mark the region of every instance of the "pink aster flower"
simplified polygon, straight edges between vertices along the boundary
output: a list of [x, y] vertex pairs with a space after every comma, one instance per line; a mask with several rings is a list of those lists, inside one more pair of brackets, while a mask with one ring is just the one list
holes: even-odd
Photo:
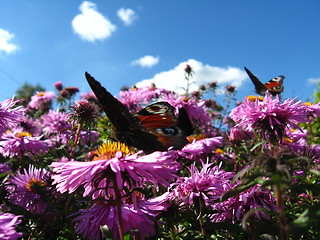
[[40, 140], [42, 136], [34, 137], [29, 133], [27, 132], [9, 132], [5, 134], [4, 134], [1, 140], [0, 141], [0, 152], [3, 156], [8, 157], [18, 156], [20, 157], [26, 154], [30, 154], [31, 157], [40, 153], [46, 151], [47, 147], [46, 143], [44, 141]]
[[[175, 151], [161, 152], [155, 152], [151, 154], [142, 156], [139, 153], [131, 155], [125, 155], [119, 151], [111, 158], [103, 155], [90, 162], [69, 162], [65, 163], [61, 162], [54, 162], [51, 165], [55, 174], [52, 178], [54, 179], [54, 184], [57, 184], [57, 190], [62, 193], [65, 192], [73, 193], [79, 186], [84, 185], [84, 197], [93, 192], [93, 199], [103, 196], [107, 197], [114, 193], [111, 187], [116, 187], [112, 184], [116, 184], [119, 189], [122, 190], [124, 186], [130, 189], [143, 186], [147, 182], [151, 183], [157, 186], [160, 184], [168, 187], [170, 183], [176, 176], [175, 174], [178, 169], [178, 164], [174, 161], [177, 157]], [[108, 191], [112, 191], [108, 193], [105, 191], [106, 186], [109, 186]], [[112, 182], [115, 177], [116, 183]]]
[[144, 105], [148, 105], [151, 103], [149, 102], [157, 101], [161, 98], [167, 95], [172, 95], [172, 92], [167, 90], [158, 88], [152, 86], [150, 87], [133, 88], [126, 91], [121, 91], [119, 100], [126, 106], [127, 106], [130, 111], [134, 113], [142, 109]]
[[211, 206], [214, 202], [220, 198], [222, 194], [231, 189], [232, 179], [235, 175], [233, 173], [222, 170], [217, 166], [212, 167], [212, 164], [204, 164], [199, 172], [195, 165], [192, 165], [190, 169], [191, 177], [180, 178], [177, 182], [172, 185], [173, 187], [172, 198], [182, 199], [184, 203], [190, 205], [194, 205], [195, 201], [203, 200], [207, 206]]
[[9, 99], [2, 102], [0, 102], [0, 136], [10, 128], [17, 125], [24, 117], [23, 116], [25, 112], [25, 108], [21, 106], [13, 108], [14, 106], [17, 102], [12, 99]]
[[195, 140], [191, 143], [182, 148], [182, 150], [177, 152], [179, 155], [193, 160], [204, 158], [209, 155], [213, 153], [217, 148], [222, 146], [222, 137], [215, 137], [211, 138], [207, 138], [199, 140]]
[[209, 113], [208, 107], [206, 106], [206, 102], [202, 100], [198, 100], [195, 98], [191, 98], [186, 101], [185, 96], [171, 95], [164, 96], [163, 101], [167, 101], [170, 104], [177, 109], [184, 108], [185, 108], [191, 121], [195, 123], [194, 125], [198, 127], [201, 131], [201, 133], [205, 134], [208, 136], [213, 136], [215, 135], [211, 132], [213, 128], [212, 121], [212, 117]]
[[[245, 191], [237, 195], [230, 198], [225, 201], [216, 203], [211, 206], [218, 212], [211, 216], [211, 221], [216, 222], [222, 222], [227, 220], [231, 220], [233, 222], [237, 221], [241, 221], [242, 217], [249, 211], [258, 208], [263, 208], [268, 211], [276, 211], [276, 202], [274, 198], [268, 189], [262, 188], [258, 185], [256, 185]], [[256, 210], [253, 214], [258, 220], [265, 219], [269, 219], [269, 217], [264, 211]]]
[[[100, 202], [95, 204], [90, 208], [86, 210], [79, 210], [81, 215], [74, 219], [78, 224], [75, 232], [82, 234], [86, 239], [94, 240], [99, 239], [104, 239], [101, 231], [99, 227], [107, 225], [111, 231], [113, 235], [114, 239], [119, 239], [119, 231], [118, 229], [119, 223], [117, 207], [113, 206], [109, 204]], [[131, 229], [136, 229], [139, 231], [132, 234], [136, 235], [136, 239], [144, 239], [149, 234], [153, 235], [155, 232], [153, 226], [153, 222], [149, 219], [148, 215], [138, 208], [134, 208], [133, 204], [123, 204], [121, 208], [123, 230], [125, 234]]]
[[48, 103], [52, 101], [52, 100], [55, 96], [54, 92], [38, 92], [37, 94], [31, 97], [31, 101], [29, 102], [28, 107], [31, 108], [35, 109], [39, 108], [40, 105], [44, 103]]
[[7, 172], [11, 171], [10, 167], [6, 164], [4, 163], [0, 163], [0, 175]]
[[43, 129], [46, 134], [49, 135], [53, 133], [57, 133], [62, 132], [67, 129], [71, 129], [72, 128], [71, 124], [67, 121], [68, 119], [68, 115], [67, 113], [50, 110], [49, 111], [47, 114], [43, 114], [41, 117]]
[[17, 216], [13, 214], [9, 213], [2, 213], [4, 214], [0, 214], [0, 239], [6, 240], [4, 239], [11, 240], [16, 240], [20, 238], [23, 234], [19, 232], [18, 231], [17, 233], [15, 228], [21, 221], [19, 218], [23, 216]]
[[307, 112], [307, 107], [299, 101], [297, 103], [294, 99], [292, 100], [288, 99], [281, 103], [279, 99], [278, 94], [274, 100], [268, 92], [262, 102], [257, 99], [254, 101], [247, 99], [241, 104], [237, 107], [232, 110], [230, 116], [237, 124], [238, 127], [242, 127], [245, 129], [253, 131], [260, 133], [263, 138], [268, 140], [275, 141], [281, 141], [285, 130], [288, 129], [295, 128], [300, 129], [298, 123], [304, 122], [308, 122], [309, 120]]
[[84, 93], [81, 93], [80, 95], [82, 100], [85, 100], [97, 102], [97, 98], [93, 92], [88, 92]]
[[43, 201], [43, 197], [50, 189], [48, 183], [50, 179], [49, 173], [44, 169], [38, 170], [34, 166], [30, 165], [28, 170], [24, 169], [23, 173], [18, 173], [10, 179], [10, 184], [7, 185], [7, 189], [9, 193], [8, 198], [12, 203], [20, 206], [24, 208], [34, 214], [41, 214], [45, 211], [48, 204], [44, 199]]

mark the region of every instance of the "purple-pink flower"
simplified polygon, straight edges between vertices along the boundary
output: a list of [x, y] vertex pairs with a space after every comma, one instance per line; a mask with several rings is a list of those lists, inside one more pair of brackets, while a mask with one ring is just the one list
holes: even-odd
[[[55, 162], [51, 164], [54, 174], [53, 178], [59, 192], [66, 192], [73, 193], [79, 186], [84, 185], [84, 197], [93, 192], [93, 199], [103, 196], [110, 196], [105, 191], [107, 184], [112, 184], [108, 187], [118, 187], [121, 191], [124, 187], [131, 188], [144, 186], [144, 184], [148, 182], [157, 186], [160, 184], [168, 187], [170, 183], [176, 176], [176, 172], [179, 166], [175, 160], [177, 157], [175, 151], [161, 152], [155, 152], [148, 155], [140, 155], [139, 153], [131, 155], [125, 155], [119, 151], [111, 158], [103, 156], [97, 160], [89, 162], [78, 162], [74, 161], [65, 163], [61, 162]], [[117, 182], [111, 182], [115, 178]], [[111, 190], [110, 194], [114, 193], [112, 189]]]
[[21, 106], [15, 107], [14, 109], [14, 105], [18, 102], [11, 99], [9, 99], [2, 102], [0, 102], [0, 136], [12, 127], [17, 126], [20, 121], [24, 118], [25, 109]]
[[37, 94], [31, 97], [31, 100], [28, 105], [29, 108], [37, 109], [43, 103], [48, 103], [52, 101], [52, 100], [55, 96], [54, 92], [38, 92]]
[[[103, 239], [103, 235], [99, 227], [107, 225], [111, 231], [113, 235], [113, 239], [119, 239], [119, 224], [118, 211], [117, 207], [104, 202], [100, 202], [95, 204], [90, 208], [85, 210], [79, 210], [81, 215], [75, 218], [74, 221], [78, 222], [76, 232], [82, 234], [83, 237], [90, 240]], [[121, 207], [121, 213], [123, 228], [123, 232], [126, 233], [131, 229], [137, 229], [139, 232], [133, 232], [137, 239], [144, 239], [149, 234], [153, 235], [155, 233], [153, 223], [150, 219], [148, 215], [140, 209], [133, 206], [133, 204], [123, 204]]]
[[3, 156], [8, 157], [18, 156], [21, 157], [26, 154], [29, 154], [31, 157], [47, 150], [47, 146], [45, 142], [39, 139], [43, 136], [33, 137], [30, 133], [26, 132], [8, 132], [2, 136], [2, 139], [0, 139], [0, 152]]
[[231, 189], [232, 185], [232, 179], [235, 175], [233, 173], [222, 170], [217, 166], [212, 167], [212, 164], [203, 164], [201, 171], [193, 164], [190, 169], [191, 176], [189, 177], [180, 178], [176, 183], [172, 184], [172, 189], [171, 198], [181, 200], [186, 204], [190, 205], [194, 205], [196, 201], [203, 201], [207, 206], [211, 206], [220, 198], [222, 194]]
[[288, 99], [281, 103], [278, 94], [274, 100], [268, 92], [262, 102], [257, 99], [254, 101], [249, 100], [248, 98], [244, 100], [244, 102], [237, 107], [232, 110], [230, 116], [237, 124], [237, 126], [249, 130], [260, 133], [263, 138], [273, 141], [279, 140], [281, 141], [283, 136], [286, 129], [296, 128], [300, 129], [298, 124], [302, 122], [308, 122], [309, 120], [307, 112], [307, 106], [303, 104], [299, 101]]
[[16, 232], [15, 226], [16, 227], [21, 221], [19, 218], [23, 216], [17, 216], [13, 214], [9, 213], [2, 213], [4, 214], [0, 214], [0, 239], [7, 240], [16, 240], [22, 236], [23, 234], [19, 232]]
[[206, 161], [206, 157], [211, 154], [218, 148], [222, 146], [222, 137], [214, 137], [212, 138], [207, 138], [199, 140], [194, 140], [192, 143], [188, 144], [181, 149], [181, 151], [178, 151], [178, 154], [183, 157], [194, 160], [202, 160]]
[[50, 189], [49, 184], [50, 176], [48, 172], [44, 169], [40, 170], [31, 165], [30, 165], [28, 169], [24, 169], [23, 173], [18, 172], [16, 175], [11, 177], [9, 183], [6, 187], [9, 193], [8, 198], [12, 203], [20, 206], [24, 208], [34, 214], [42, 214], [46, 209], [48, 204], [43, 198], [44, 194], [46, 194]]
[[269, 215], [262, 211], [257, 208], [262, 208], [268, 211], [276, 211], [276, 203], [275, 199], [271, 194], [269, 190], [258, 185], [255, 185], [247, 190], [222, 202], [218, 202], [212, 205], [212, 208], [218, 212], [211, 215], [211, 221], [216, 222], [222, 222], [228, 220], [233, 222], [237, 221], [241, 221], [242, 217], [251, 210], [257, 209], [253, 212], [253, 216], [259, 220], [264, 219], [270, 219]]

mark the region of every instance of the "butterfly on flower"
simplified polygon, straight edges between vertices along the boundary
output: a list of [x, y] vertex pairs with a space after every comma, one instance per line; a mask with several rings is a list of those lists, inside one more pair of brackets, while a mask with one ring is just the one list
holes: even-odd
[[255, 86], [255, 91], [259, 94], [263, 96], [264, 96], [267, 90], [274, 96], [281, 93], [284, 90], [283, 81], [286, 78], [282, 75], [281, 75], [272, 79], [266, 83], [264, 84], [254, 75], [253, 75], [251, 71], [249, 71], [245, 66], [244, 68], [251, 80]]
[[96, 80], [92, 76], [86, 72], [85, 75], [88, 82], [91, 88], [95, 94], [103, 110], [114, 127], [115, 138], [119, 141], [146, 152], [160, 151], [164, 151], [172, 146], [176, 149], [180, 149], [189, 142], [186, 137], [192, 134], [193, 128], [190, 120], [185, 108], [180, 108], [178, 117], [175, 116], [174, 111], [176, 109], [166, 102], [157, 102], [146, 107], [134, 115], [131, 114], [126, 106], [125, 106], [110, 93]]

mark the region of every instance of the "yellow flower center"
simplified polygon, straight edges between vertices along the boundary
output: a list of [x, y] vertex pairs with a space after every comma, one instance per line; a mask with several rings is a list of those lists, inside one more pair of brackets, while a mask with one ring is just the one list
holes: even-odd
[[132, 151], [126, 144], [119, 142], [106, 141], [108, 142], [103, 144], [94, 152], [99, 156], [97, 156], [93, 159], [95, 160], [108, 158], [107, 159], [115, 158], [116, 153], [120, 151], [123, 155], [127, 155], [131, 153], [132, 153]]
[[251, 95], [250, 96], [246, 96], [245, 99], [247, 99], [251, 101], [251, 102], [255, 102], [257, 98], [259, 101], [263, 101], [265, 99], [261, 96], [258, 96], [254, 95], [256, 96]]
[[310, 102], [304, 102], [303, 105], [311, 106], [313, 104]]
[[224, 153], [224, 151], [222, 149], [218, 148], [215, 150], [215, 153], [220, 154]]
[[32, 137], [32, 135], [30, 133], [26, 132], [17, 132], [16, 134], [15, 132], [15, 137], [20, 138], [28, 137]]
[[37, 179], [33, 177], [26, 183], [26, 188], [31, 191], [34, 192], [38, 191], [37, 190], [37, 188], [35, 188], [35, 184], [36, 185], [40, 187], [41, 187], [45, 186], [45, 182], [43, 180]]
[[37, 96], [42, 97], [40, 96], [44, 96], [44, 92], [43, 91], [38, 93], [37, 92]]

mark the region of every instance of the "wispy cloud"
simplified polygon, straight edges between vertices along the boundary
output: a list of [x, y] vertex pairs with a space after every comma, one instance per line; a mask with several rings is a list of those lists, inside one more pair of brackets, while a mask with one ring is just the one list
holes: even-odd
[[320, 84], [320, 78], [310, 78], [306, 81], [308, 81], [308, 83], [313, 84]]
[[159, 57], [149, 56], [151, 55], [147, 55], [145, 56], [131, 62], [133, 63], [130, 64], [134, 65], [138, 65], [142, 67], [146, 67], [150, 68], [159, 63]]
[[0, 52], [6, 52], [4, 53], [9, 54], [13, 53], [19, 49], [18, 45], [14, 44], [10, 42], [14, 37], [14, 34], [8, 32], [7, 30], [0, 28]]
[[75, 16], [72, 22], [72, 26], [75, 33], [79, 35], [82, 39], [88, 41], [93, 42], [97, 40], [102, 40], [111, 36], [114, 31], [116, 30], [116, 26], [109, 21], [107, 17], [104, 16], [99, 12], [97, 10], [96, 4], [88, 1], [83, 1], [79, 8], [81, 13]]
[[184, 70], [187, 64], [191, 66], [194, 72], [192, 79], [193, 84], [190, 85], [190, 91], [198, 90], [198, 85], [205, 85], [211, 82], [216, 81], [220, 85], [233, 85], [238, 87], [248, 78], [246, 73], [242, 70], [238, 68], [234, 67], [228, 67], [224, 68], [215, 66], [211, 66], [198, 61], [193, 59], [181, 63], [173, 69], [155, 74], [153, 78], [140, 81], [135, 85], [138, 87], [149, 86], [153, 83], [160, 88], [165, 88], [174, 91], [178, 93], [184, 93], [184, 88], [186, 87], [187, 83], [185, 79]]
[[123, 21], [125, 25], [129, 26], [130, 25], [138, 18], [136, 13], [131, 9], [130, 8], [124, 9], [126, 8], [120, 8], [117, 12], [118, 17]]

